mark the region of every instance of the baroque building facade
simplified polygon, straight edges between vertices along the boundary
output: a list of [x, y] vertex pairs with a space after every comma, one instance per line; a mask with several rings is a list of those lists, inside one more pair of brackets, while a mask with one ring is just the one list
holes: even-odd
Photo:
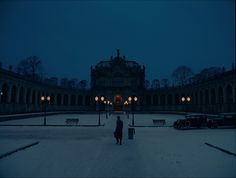
[[[136, 112], [200, 112], [209, 113], [232, 112], [236, 112], [236, 70], [234, 69], [197, 83], [193, 83], [179, 87], [174, 87], [154, 89], [145, 89], [144, 85], [145, 77], [145, 67], [140, 65], [135, 61], [125, 59], [125, 56], [121, 57], [118, 49], [117, 54], [109, 60], [103, 60], [91, 68], [91, 88], [86, 90], [70, 88], [64, 88], [34, 81], [26, 78], [15, 73], [4, 69], [0, 69], [0, 114], [7, 114], [33, 112], [38, 112], [42, 111], [41, 96], [50, 96], [51, 100], [47, 110], [50, 111], [65, 111], [88, 112], [97, 111], [95, 96], [103, 97], [113, 103], [110, 109], [115, 110], [131, 110], [130, 105], [123, 105], [127, 101], [129, 96], [136, 96], [138, 100], [135, 107]], [[182, 102], [181, 97], [190, 97], [190, 102]], [[103, 103], [101, 108], [106, 109]]]
[[120, 57], [120, 52], [121, 51], [117, 50], [117, 56], [111, 56], [110, 60], [101, 61], [94, 67], [96, 68], [91, 67], [91, 89], [93, 96], [104, 96], [106, 100], [112, 101], [114, 110], [122, 110], [125, 102], [129, 96], [142, 96], [144, 91], [145, 71], [145, 66], [141, 67], [137, 62], [125, 59], [125, 56]]

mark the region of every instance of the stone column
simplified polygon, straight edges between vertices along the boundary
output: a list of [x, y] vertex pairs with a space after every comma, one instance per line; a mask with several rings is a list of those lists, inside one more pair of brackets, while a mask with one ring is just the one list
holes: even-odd
[[9, 85], [8, 88], [7, 94], [6, 103], [11, 103], [12, 87], [12, 85]]

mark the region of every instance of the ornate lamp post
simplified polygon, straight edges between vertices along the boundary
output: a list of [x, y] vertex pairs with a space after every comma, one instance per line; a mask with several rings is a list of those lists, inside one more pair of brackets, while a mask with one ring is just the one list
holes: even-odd
[[128, 106], [128, 102], [127, 99], [124, 103], [125, 111], [128, 119], [129, 119]]
[[106, 117], [109, 117], [107, 116], [108, 114], [109, 112], [110, 114], [110, 101], [108, 99], [106, 107]]
[[105, 106], [106, 118], [107, 120], [108, 116], [108, 112], [107, 114], [108, 110], [108, 106], [110, 102], [109, 100], [105, 101], [104, 102]]
[[132, 124], [134, 127], [134, 106], [138, 99], [136, 96], [130, 96], [129, 95], [128, 100], [131, 105], [132, 115]]
[[[185, 96], [181, 97], [181, 101], [186, 107], [186, 103], [187, 104], [191, 101], [191, 97], [189, 96], [187, 96], [183, 97]], [[187, 108], [183, 109], [187, 112]]]
[[49, 96], [41, 96], [41, 101], [44, 106], [44, 126], [46, 126], [46, 109], [47, 103], [50, 103], [51, 97]]
[[96, 96], [95, 99], [95, 100], [98, 104], [98, 115], [99, 113], [98, 123], [99, 127], [101, 125], [100, 116], [100, 104], [103, 103], [105, 98], [103, 97], [105, 96], [98, 97], [100, 96]]
[[110, 102], [109, 107], [110, 108], [109, 115], [111, 115], [112, 107], [112, 102]]

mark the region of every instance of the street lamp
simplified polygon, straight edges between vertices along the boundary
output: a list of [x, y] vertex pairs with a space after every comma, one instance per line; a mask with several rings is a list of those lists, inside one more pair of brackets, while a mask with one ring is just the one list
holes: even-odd
[[107, 104], [107, 111], [109, 114], [108, 116], [110, 116], [110, 102], [108, 99]]
[[44, 103], [44, 126], [46, 126], [46, 107], [47, 103], [50, 103], [51, 97], [49, 96], [41, 96], [41, 101], [43, 105]]
[[132, 115], [132, 124], [134, 127], [134, 105], [138, 100], [137, 96], [130, 96], [129, 95], [128, 100], [131, 105]]
[[112, 102], [110, 102], [109, 106], [110, 110], [109, 115], [111, 115], [112, 107]]
[[109, 101], [104, 101], [105, 106], [106, 118], [107, 120], [108, 116], [107, 113]]
[[[184, 96], [182, 97], [181, 98], [181, 102], [185, 105], [191, 101], [191, 97], [189, 96]], [[185, 109], [187, 113], [187, 106]]]
[[98, 115], [99, 113], [98, 123], [99, 127], [101, 125], [100, 116], [100, 103], [104, 102], [104, 98], [105, 99], [102, 95], [101, 97], [97, 96], [96, 95], [95, 100], [98, 104]]
[[128, 119], [129, 119], [128, 108], [128, 102], [127, 99], [124, 103], [124, 106], [126, 110], [125, 111]]

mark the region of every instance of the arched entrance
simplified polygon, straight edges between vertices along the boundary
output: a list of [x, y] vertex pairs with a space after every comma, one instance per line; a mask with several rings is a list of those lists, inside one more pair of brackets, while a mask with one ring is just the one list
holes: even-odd
[[123, 100], [121, 95], [115, 95], [114, 97], [113, 106], [113, 110], [116, 111], [122, 111], [123, 107], [123, 105], [122, 100]]

